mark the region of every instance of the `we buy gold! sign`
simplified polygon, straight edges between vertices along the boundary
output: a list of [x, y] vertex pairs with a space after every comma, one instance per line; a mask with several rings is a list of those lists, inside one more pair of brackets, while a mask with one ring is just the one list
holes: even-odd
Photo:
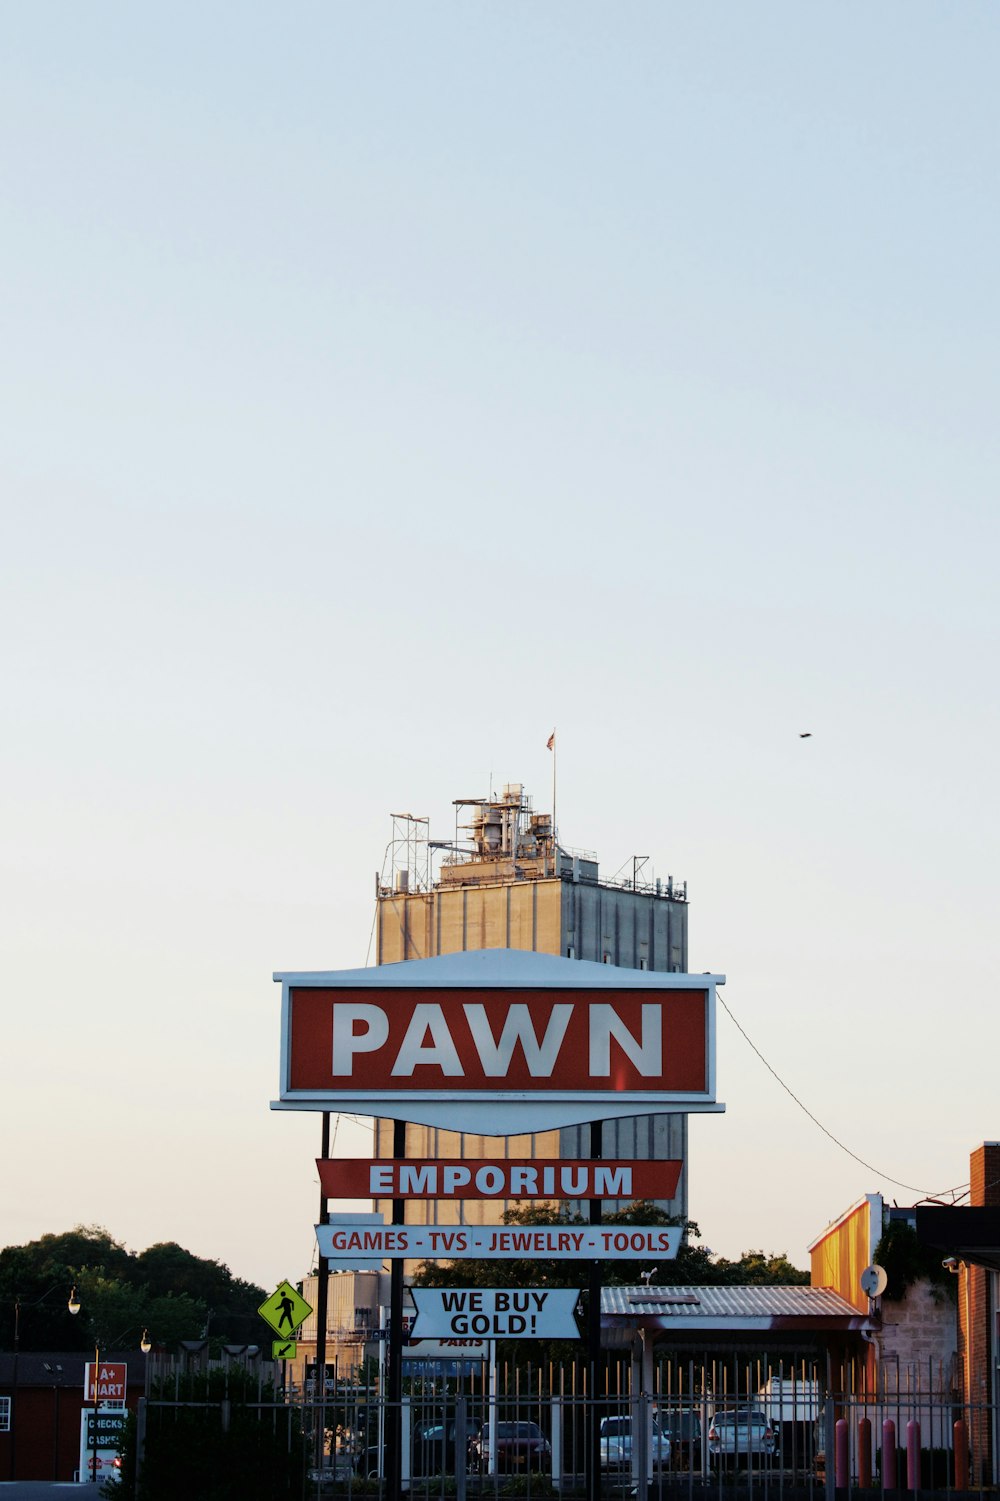
[[126, 1396], [127, 1370], [127, 1363], [100, 1362], [96, 1367], [97, 1378], [95, 1391], [95, 1366], [93, 1362], [86, 1362], [85, 1367], [84, 1392], [87, 1401], [124, 1401]]

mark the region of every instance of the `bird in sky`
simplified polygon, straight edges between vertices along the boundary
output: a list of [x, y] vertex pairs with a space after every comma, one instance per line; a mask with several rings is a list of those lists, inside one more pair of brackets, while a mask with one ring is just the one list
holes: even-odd
[[812, 732], [799, 732], [799, 738], [812, 738]]

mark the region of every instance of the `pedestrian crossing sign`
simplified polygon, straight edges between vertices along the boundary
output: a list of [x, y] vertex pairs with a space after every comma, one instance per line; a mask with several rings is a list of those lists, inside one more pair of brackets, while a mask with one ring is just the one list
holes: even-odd
[[297, 1341], [274, 1340], [272, 1344], [272, 1359], [277, 1361], [286, 1360], [293, 1360], [297, 1358]]
[[302, 1321], [314, 1310], [288, 1281], [284, 1281], [258, 1309], [260, 1316], [266, 1321], [279, 1337], [293, 1338]]

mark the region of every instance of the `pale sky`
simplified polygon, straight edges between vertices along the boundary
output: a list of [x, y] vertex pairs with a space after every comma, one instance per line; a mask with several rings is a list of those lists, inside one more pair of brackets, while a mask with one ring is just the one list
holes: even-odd
[[[969, 1149], [997, 1133], [996, 890], [999, 10], [990, 3], [491, 3], [89, 6], [39, 3], [6, 10], [0, 52], [3, 697], [0, 1245], [97, 1222], [134, 1250], [172, 1239], [267, 1286], [308, 1272], [313, 1254], [319, 1117], [276, 1115], [280, 993], [271, 971], [364, 965], [391, 810], [422, 813], [447, 837], [454, 799], [519, 779], [549, 808], [549, 731], [558, 726], [560, 836], [597, 853], [608, 877], [637, 852], [690, 886], [691, 969], [726, 972], [724, 999], [773, 1068], [866, 1169], [812, 1126], [720, 1011], [718, 1082], [728, 1113], [692, 1121], [690, 1211], [715, 1252], [784, 1251], [800, 1265], [824, 1224], [869, 1190], [902, 1203], [967, 1181]], [[343, 1122], [337, 1150], [365, 1150], [366, 1132]]]

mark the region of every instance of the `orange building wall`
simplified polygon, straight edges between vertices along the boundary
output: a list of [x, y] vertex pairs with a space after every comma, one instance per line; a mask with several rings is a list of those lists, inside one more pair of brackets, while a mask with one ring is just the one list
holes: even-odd
[[811, 1265], [810, 1286], [830, 1288], [863, 1313], [868, 1313], [869, 1301], [860, 1286], [860, 1275], [871, 1262], [874, 1249], [881, 1235], [882, 1200], [880, 1195], [869, 1195], [832, 1225], [810, 1248]]

